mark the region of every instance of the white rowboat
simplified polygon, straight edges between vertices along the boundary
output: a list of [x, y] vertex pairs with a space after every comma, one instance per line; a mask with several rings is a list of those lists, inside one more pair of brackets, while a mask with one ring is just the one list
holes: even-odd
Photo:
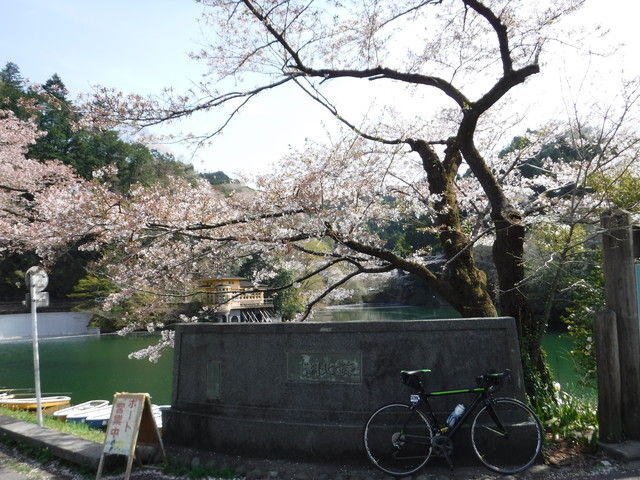
[[92, 411], [83, 421], [90, 427], [99, 429], [107, 426], [107, 424], [111, 415], [112, 405], [108, 405], [110, 406], [102, 407]]
[[68, 417], [74, 417], [77, 415], [81, 415], [90, 411], [97, 408], [107, 406], [110, 402], [106, 400], [92, 400], [77, 405], [68, 407], [57, 411], [53, 413], [53, 416], [59, 419], [64, 420]]
[[107, 401], [106, 405], [90, 408], [71, 414], [67, 415], [66, 420], [67, 422], [76, 423], [81, 423], [85, 422], [87, 417], [92, 415], [99, 414], [106, 410], [106, 411], [110, 412], [112, 407]]

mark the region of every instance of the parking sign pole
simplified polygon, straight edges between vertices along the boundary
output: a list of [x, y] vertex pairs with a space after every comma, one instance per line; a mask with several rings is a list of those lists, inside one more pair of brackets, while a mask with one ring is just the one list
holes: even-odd
[[38, 336], [37, 317], [37, 308], [39, 300], [41, 306], [48, 306], [48, 295], [44, 291], [48, 284], [48, 276], [43, 268], [38, 266], [35, 266], [28, 269], [25, 276], [26, 283], [29, 288], [29, 298], [31, 310], [32, 335], [33, 347], [33, 357], [35, 384], [36, 401], [37, 421], [39, 426], [43, 427], [42, 397], [40, 375]]
[[35, 381], [36, 404], [37, 414], [37, 421], [39, 426], [43, 427], [43, 419], [41, 395], [40, 368], [39, 361], [38, 329], [37, 324], [37, 293], [32, 281], [30, 288], [31, 317], [32, 329], [33, 353], [33, 358]]

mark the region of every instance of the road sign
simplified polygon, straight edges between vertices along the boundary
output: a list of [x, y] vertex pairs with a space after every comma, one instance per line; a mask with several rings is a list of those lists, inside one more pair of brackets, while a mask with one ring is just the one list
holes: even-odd
[[43, 267], [38, 266], [34, 266], [29, 268], [25, 274], [25, 280], [27, 285], [30, 289], [33, 288], [37, 292], [42, 292], [47, 287], [48, 283], [48, 276], [46, 272]]
[[125, 480], [129, 480], [132, 464], [134, 457], [137, 443], [154, 445], [160, 449], [164, 460], [166, 463], [166, 456], [158, 428], [153, 417], [149, 393], [117, 393], [114, 397], [112, 410], [107, 427], [103, 450], [97, 472], [96, 480], [100, 479], [104, 463], [104, 456], [112, 454], [128, 456], [127, 468], [125, 474]]
[[[39, 308], [43, 308], [48, 307], [50, 303], [49, 300], [49, 292], [35, 292], [35, 306]], [[28, 292], [25, 297], [24, 305], [27, 306], [31, 305], [31, 296]]]

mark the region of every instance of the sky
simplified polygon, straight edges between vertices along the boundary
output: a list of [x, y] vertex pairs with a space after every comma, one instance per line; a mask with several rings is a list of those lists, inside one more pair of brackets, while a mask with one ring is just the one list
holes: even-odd
[[[188, 88], [204, 74], [203, 66], [188, 58], [188, 52], [198, 49], [205, 38], [197, 20], [204, 7], [190, 0], [3, 0], [0, 36], [0, 66], [9, 61], [18, 64], [24, 77], [35, 83], [44, 83], [54, 72], [59, 74], [72, 96], [90, 92], [96, 84], [113, 87], [126, 92], [153, 93], [172, 85], [177, 91]], [[271, 93], [251, 103], [211, 146], [194, 152], [185, 146], [169, 145], [163, 147], [186, 161], [192, 162], [198, 171], [224, 171], [229, 174], [264, 172], [291, 146], [300, 146], [305, 138], [321, 136], [331, 122], [329, 116], [300, 92], [290, 89]], [[637, 31], [637, 19], [640, 15], [640, 0], [589, 0], [576, 19], [576, 24], [588, 25], [598, 21], [610, 31], [609, 41], [625, 45], [614, 59], [597, 59], [599, 72], [605, 72], [605, 85], [600, 78], [589, 74], [595, 68], [583, 59], [572, 58], [571, 54], [547, 55], [553, 60], [542, 65], [546, 75], [535, 75], [522, 108], [534, 112], [535, 119], [561, 114], [566, 107], [561, 99], [575, 93], [568, 84], [580, 83], [586, 89], [602, 94], [619, 86], [614, 80], [623, 69], [625, 75], [640, 75], [640, 36]], [[368, 98], [356, 82], [346, 82], [336, 93], [355, 112], [366, 112]], [[166, 131], [202, 131], [221, 120], [213, 115], [197, 117], [181, 125], [173, 125]]]

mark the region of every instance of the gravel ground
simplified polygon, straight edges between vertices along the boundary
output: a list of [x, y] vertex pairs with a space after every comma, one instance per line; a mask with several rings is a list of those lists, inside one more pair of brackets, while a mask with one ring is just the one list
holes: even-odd
[[[436, 459], [419, 473], [401, 480], [510, 480], [514, 479], [533, 480], [640, 480], [640, 462], [628, 463], [618, 463], [600, 454], [588, 454], [572, 452], [550, 465], [536, 465], [526, 472], [512, 476], [494, 474], [481, 467], [458, 467], [452, 473]], [[213, 472], [229, 468], [236, 472], [236, 479], [260, 480], [389, 480], [393, 478], [370, 468], [365, 464], [322, 464], [279, 460], [255, 459], [203, 453], [186, 450], [169, 452], [175, 458], [181, 458], [184, 464], [190, 459], [192, 473], [201, 468], [204, 463], [215, 466], [208, 479], [213, 480], [217, 478]], [[79, 471], [54, 460], [39, 463], [25, 456], [15, 449], [0, 444], [0, 480], [86, 480], [95, 478], [95, 472]], [[132, 480], [174, 480], [187, 477], [166, 475], [157, 469], [134, 467]], [[122, 480], [123, 474], [119, 473], [102, 477], [108, 480]]]

